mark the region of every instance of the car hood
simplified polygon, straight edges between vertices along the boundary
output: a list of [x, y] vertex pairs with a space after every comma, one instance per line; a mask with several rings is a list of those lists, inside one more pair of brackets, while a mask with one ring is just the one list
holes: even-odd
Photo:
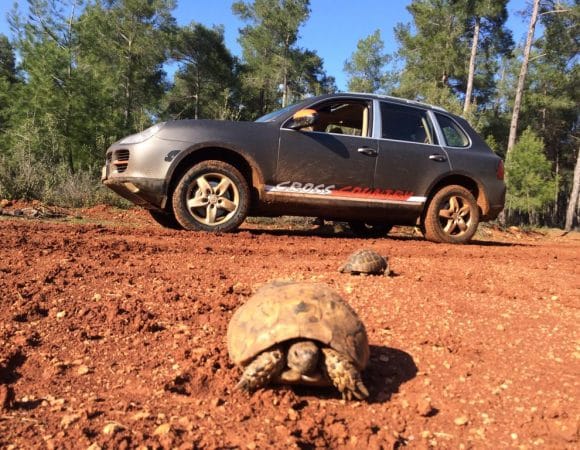
[[213, 141], [232, 141], [237, 142], [242, 138], [270, 131], [278, 128], [278, 126], [271, 123], [251, 122], [241, 122], [217, 120], [178, 120], [178, 121], [168, 121], [158, 134], [157, 138], [165, 140], [188, 142]]

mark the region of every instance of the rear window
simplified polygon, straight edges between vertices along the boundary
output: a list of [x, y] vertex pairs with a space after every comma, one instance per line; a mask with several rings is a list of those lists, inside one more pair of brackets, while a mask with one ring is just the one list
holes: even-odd
[[437, 119], [444, 136], [447, 146], [454, 147], [468, 147], [470, 144], [468, 137], [458, 124], [447, 116], [436, 114]]
[[382, 131], [382, 138], [401, 141], [429, 144], [437, 144], [433, 127], [430, 121], [426, 111], [416, 108], [382, 102], [381, 103]]

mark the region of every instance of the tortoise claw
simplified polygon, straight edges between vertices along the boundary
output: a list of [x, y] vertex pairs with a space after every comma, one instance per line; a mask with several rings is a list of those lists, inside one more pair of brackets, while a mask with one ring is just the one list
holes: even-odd
[[346, 359], [338, 352], [330, 348], [323, 348], [322, 351], [324, 355], [324, 367], [327, 375], [334, 386], [341, 392], [343, 399], [352, 400], [353, 396], [361, 401], [369, 396], [368, 391], [361, 378], [360, 373], [354, 365], [350, 361]]

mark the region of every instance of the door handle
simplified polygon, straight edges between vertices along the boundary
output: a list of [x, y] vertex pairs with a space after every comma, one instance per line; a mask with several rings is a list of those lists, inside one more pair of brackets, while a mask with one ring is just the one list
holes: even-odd
[[357, 152], [365, 155], [370, 156], [376, 157], [378, 154], [377, 150], [373, 149], [369, 147], [362, 147], [357, 149]]
[[433, 154], [429, 156], [429, 159], [438, 162], [444, 162], [447, 160], [446, 156], [439, 154]]

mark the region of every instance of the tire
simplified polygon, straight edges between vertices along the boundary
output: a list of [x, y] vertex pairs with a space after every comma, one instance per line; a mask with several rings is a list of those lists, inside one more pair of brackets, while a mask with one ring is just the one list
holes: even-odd
[[165, 228], [177, 230], [182, 230], [183, 228], [172, 213], [168, 213], [155, 210], [148, 210], [149, 213], [153, 220]]
[[442, 242], [456, 244], [464, 244], [470, 241], [477, 229], [479, 222], [479, 208], [473, 194], [467, 189], [458, 185], [451, 185], [443, 188], [436, 192], [429, 203], [421, 225], [426, 239], [435, 242]]
[[186, 172], [179, 181], [173, 194], [173, 208], [176, 219], [181, 226], [187, 230], [197, 231], [226, 232], [236, 229], [246, 218], [249, 206], [250, 193], [247, 181], [244, 177], [236, 168], [225, 162], [214, 160], [208, 160], [195, 165]]
[[392, 228], [392, 224], [376, 223], [369, 223], [357, 221], [348, 222], [351, 229], [355, 235], [362, 237], [381, 237], [385, 236], [389, 233]]

